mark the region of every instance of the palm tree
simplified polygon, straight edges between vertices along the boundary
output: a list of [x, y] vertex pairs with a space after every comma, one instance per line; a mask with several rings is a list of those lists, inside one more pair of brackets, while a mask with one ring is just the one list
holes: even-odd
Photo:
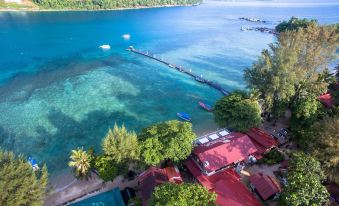
[[74, 168], [75, 173], [76, 177], [81, 178], [87, 178], [90, 174], [90, 156], [87, 152], [82, 149], [84, 148], [78, 148], [77, 150], [73, 150], [72, 149], [70, 158], [71, 160], [68, 164], [69, 166]]

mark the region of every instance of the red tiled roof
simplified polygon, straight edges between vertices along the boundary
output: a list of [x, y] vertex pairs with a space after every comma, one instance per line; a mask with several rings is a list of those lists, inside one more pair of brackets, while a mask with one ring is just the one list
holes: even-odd
[[251, 130], [246, 133], [256, 145], [257, 146], [259, 151], [265, 151], [277, 146], [278, 145], [278, 141], [265, 132], [258, 128], [252, 128]]
[[319, 97], [319, 101], [325, 105], [327, 107], [332, 107], [334, 105], [334, 101], [330, 93], [326, 93], [328, 94], [324, 94]]
[[220, 168], [231, 164], [237, 162], [245, 160], [248, 156], [257, 152], [257, 149], [248, 136], [244, 134], [236, 132], [230, 133], [230, 142], [221, 142], [211, 143], [200, 145], [194, 148], [193, 152], [200, 160], [203, 163], [207, 161], [209, 165], [204, 168], [207, 172], [211, 172], [216, 170]]
[[181, 177], [181, 175], [179, 171], [176, 167], [168, 167], [164, 168], [164, 169], [169, 180], [169, 182], [178, 183], [182, 183], [183, 181]]
[[230, 176], [224, 178], [220, 180], [215, 184], [215, 188], [212, 190], [217, 194], [217, 198], [216, 202], [218, 205], [225, 206], [261, 206], [261, 204], [249, 190], [249, 189], [238, 180]]
[[266, 200], [277, 193], [281, 191], [281, 189], [279, 183], [273, 178], [267, 175], [263, 175], [262, 173], [258, 173], [250, 176], [250, 181], [257, 191], [264, 201], [265, 200]]
[[188, 158], [184, 163], [184, 164], [188, 169], [192, 175], [196, 178], [197, 176], [202, 175], [201, 172], [200, 168], [197, 165], [192, 158]]
[[162, 169], [155, 167], [151, 167], [140, 175], [139, 174], [138, 180], [140, 187], [141, 196], [143, 203], [143, 205], [147, 205], [147, 203], [150, 198], [153, 191], [155, 187], [163, 183], [168, 182], [181, 183], [182, 181], [181, 177], [179, 172], [174, 169], [176, 168], [170, 167], [163, 169]]
[[260, 202], [259, 202], [247, 188], [247, 187], [240, 182], [240, 176], [236, 173], [234, 169], [224, 170], [215, 174], [208, 176], [202, 174], [199, 168], [193, 160], [189, 157], [184, 163], [191, 173], [199, 182], [201, 184], [210, 191], [217, 193], [217, 197], [216, 204], [223, 206], [261, 206]]

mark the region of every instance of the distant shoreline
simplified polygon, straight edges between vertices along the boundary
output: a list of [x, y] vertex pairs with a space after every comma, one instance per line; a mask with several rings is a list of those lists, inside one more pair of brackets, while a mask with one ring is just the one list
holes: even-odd
[[62, 12], [83, 11], [87, 11], [91, 12], [96, 11], [108, 11], [125, 10], [129, 10], [146, 9], [159, 8], [178, 7], [186, 7], [197, 6], [201, 4], [201, 3], [197, 4], [193, 4], [173, 5], [169, 5], [149, 6], [143, 6], [133, 7], [129, 7], [123, 8], [125, 7], [120, 8], [104, 9], [41, 9], [31, 8], [23, 9], [25, 8], [19, 9], [8, 9], [0, 8], [0, 12]]

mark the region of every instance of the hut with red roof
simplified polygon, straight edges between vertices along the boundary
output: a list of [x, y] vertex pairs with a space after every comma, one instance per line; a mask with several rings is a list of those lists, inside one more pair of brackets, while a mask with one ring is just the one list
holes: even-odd
[[261, 173], [257, 173], [255, 174], [250, 176], [250, 180], [251, 186], [260, 196], [263, 200], [266, 200], [272, 197], [276, 194], [282, 191], [279, 183], [272, 177]]
[[175, 167], [169, 167], [162, 169], [155, 167], [150, 167], [150, 168], [138, 176], [137, 180], [138, 180], [139, 187], [143, 205], [144, 206], [148, 205], [148, 202], [150, 198], [155, 187], [164, 183], [169, 182], [175, 183], [179, 184], [183, 182], [179, 170]]
[[258, 151], [255, 155], [256, 158], [258, 159], [262, 158], [262, 155], [268, 152], [272, 149], [278, 146], [278, 141], [276, 140], [271, 136], [262, 130], [258, 128], [252, 128], [246, 133], [250, 138], [256, 147]]

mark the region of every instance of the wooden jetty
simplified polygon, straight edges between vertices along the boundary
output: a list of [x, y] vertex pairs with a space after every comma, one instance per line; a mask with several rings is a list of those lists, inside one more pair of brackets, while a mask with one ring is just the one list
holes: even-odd
[[219, 91], [224, 95], [228, 95], [229, 93], [228, 91], [223, 88], [222, 87], [222, 86], [212, 81], [206, 79], [201, 76], [195, 74], [190, 71], [192, 70], [188, 70], [180, 66], [177, 66], [160, 58], [159, 58], [154, 55], [150, 54], [147, 51], [146, 53], [138, 50], [131, 46], [127, 49], [127, 50], [132, 52], [149, 58], [164, 64], [171, 68], [175, 69], [180, 72], [184, 73], [190, 76], [196, 81], [201, 82], [199, 83], [205, 84]]

